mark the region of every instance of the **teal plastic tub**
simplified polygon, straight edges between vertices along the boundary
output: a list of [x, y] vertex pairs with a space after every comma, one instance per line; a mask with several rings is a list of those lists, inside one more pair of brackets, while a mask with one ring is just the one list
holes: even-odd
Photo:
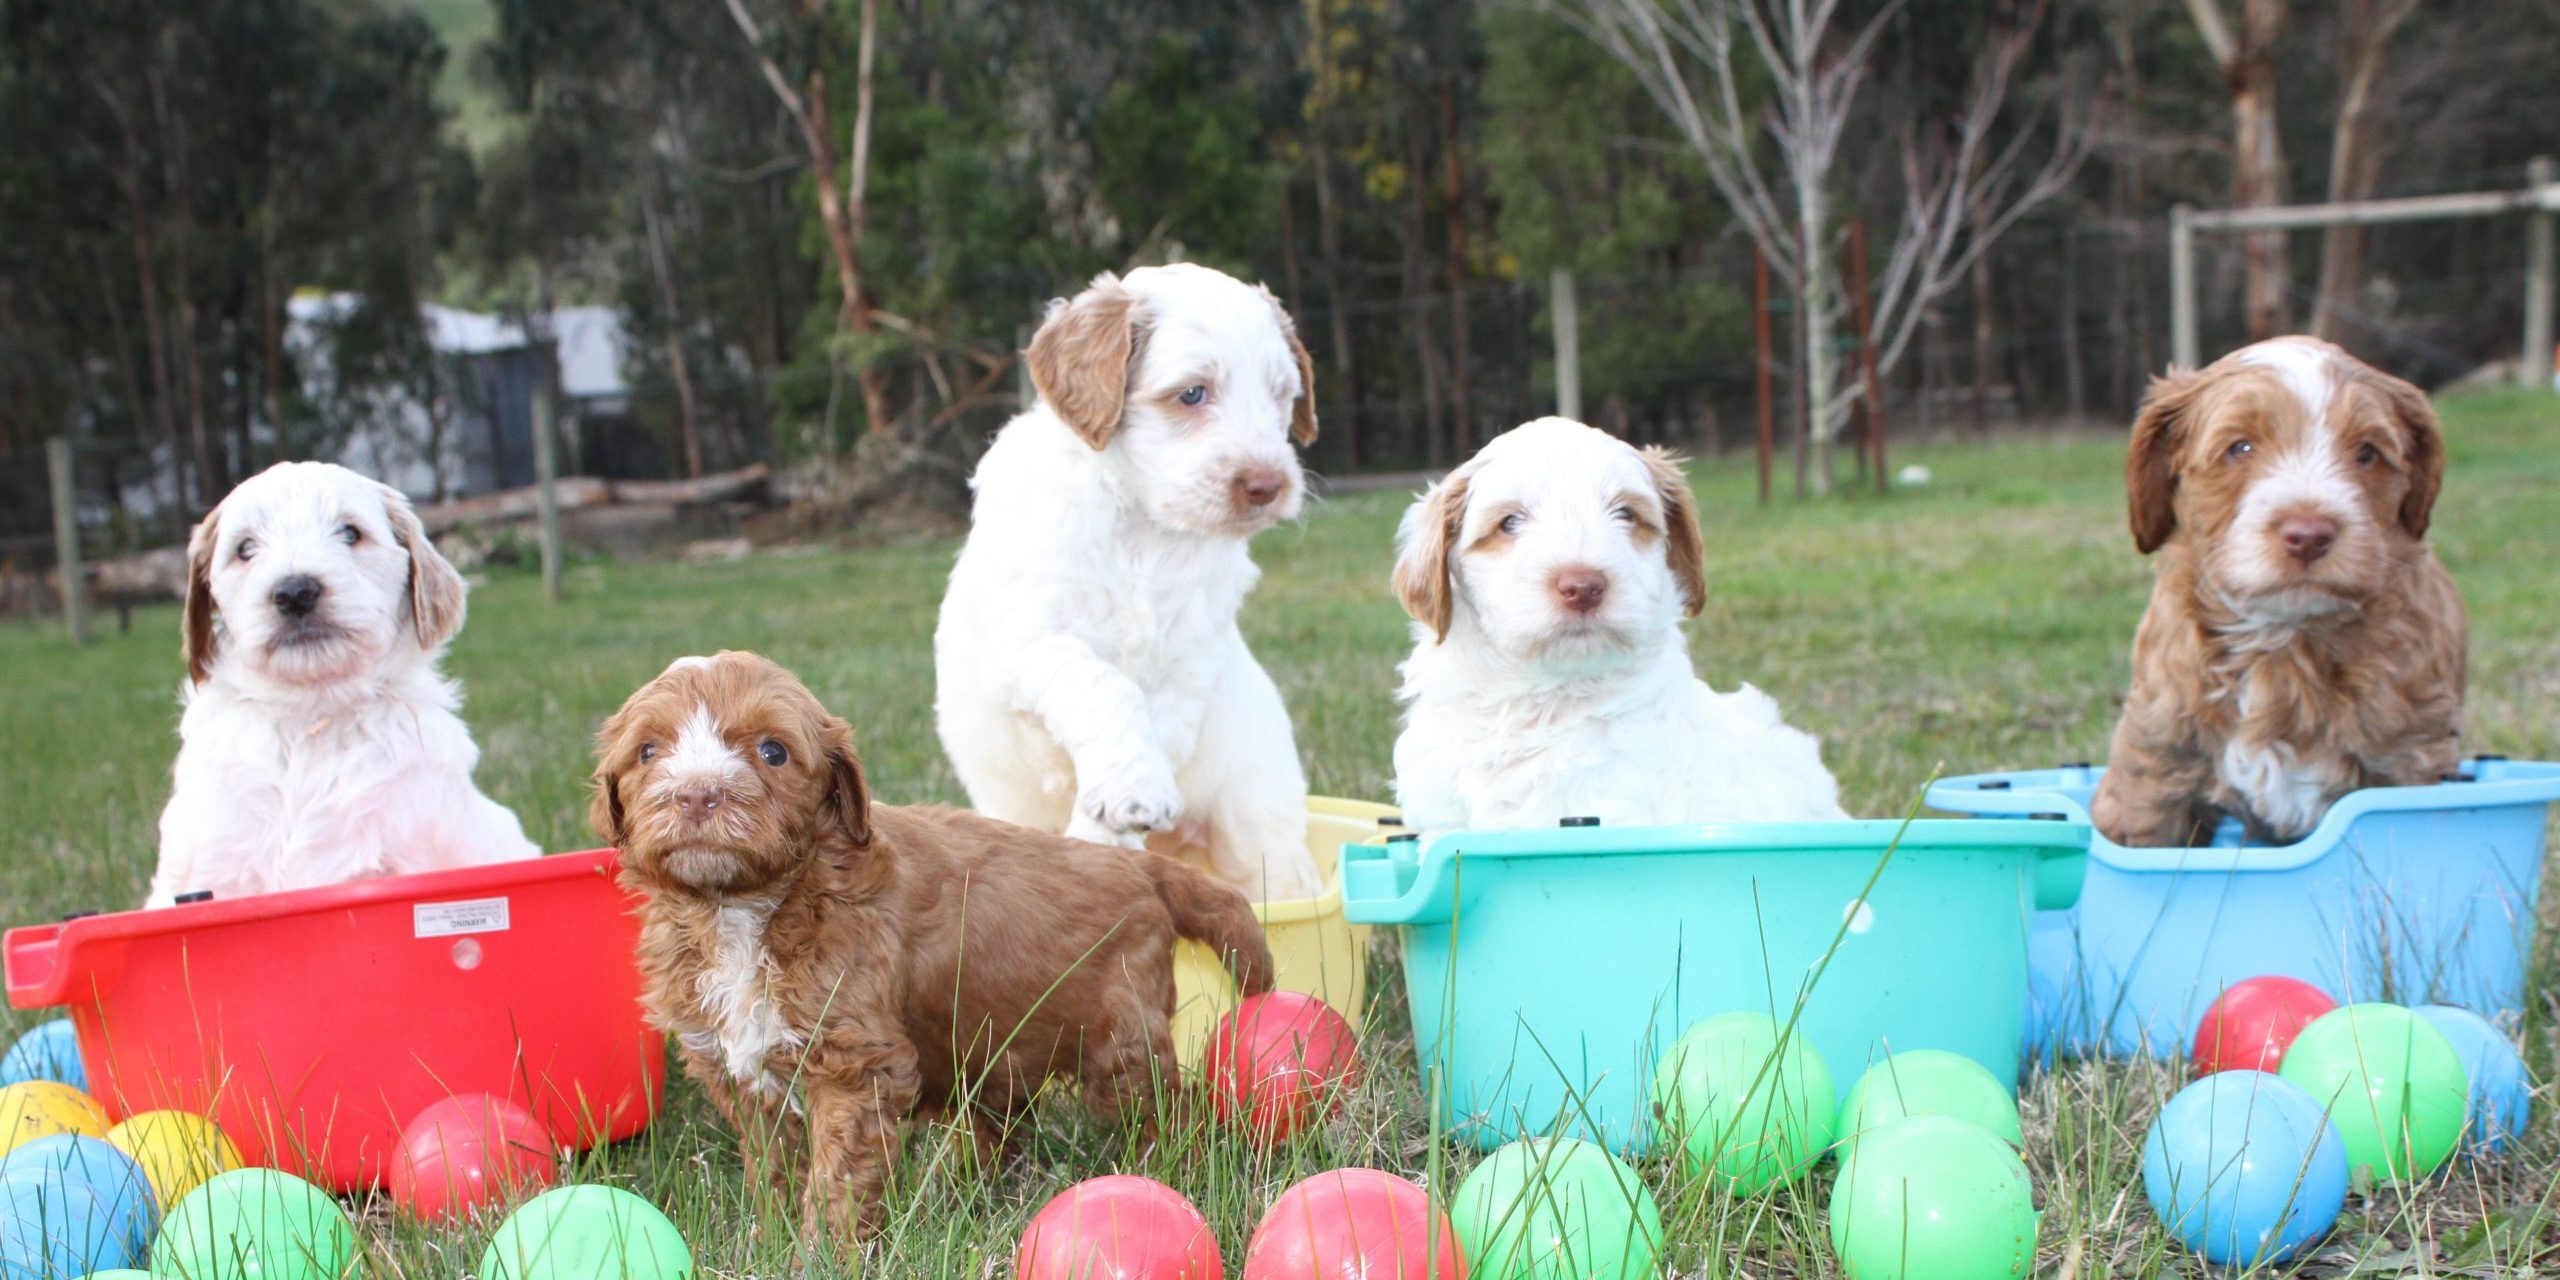
[[2012, 1081], [2023, 1063], [2029, 929], [2036, 911], [2070, 906], [2078, 879], [2042, 869], [2086, 852], [2088, 827], [2058, 818], [2051, 821], [1948, 820], [1733, 824], [1462, 833], [1343, 850], [1345, 916], [1359, 923], [1399, 926], [1417, 1053], [1448, 1130], [1483, 1148], [1534, 1135], [1585, 1137], [1633, 1154], [1651, 1143], [1650, 1074], [1662, 1050], [1695, 1021], [1745, 1009], [1796, 1022], [1845, 1093], [1871, 1061], [1891, 1052], [1928, 1047], [1961, 1053]]

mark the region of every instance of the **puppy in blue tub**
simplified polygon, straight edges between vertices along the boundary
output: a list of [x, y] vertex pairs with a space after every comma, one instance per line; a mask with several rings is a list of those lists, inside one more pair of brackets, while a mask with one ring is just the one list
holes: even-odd
[[1704, 603], [1703, 542], [1690, 489], [1674, 459], [1658, 447], [1641, 450], [1585, 424], [1547, 417], [1502, 434], [1417, 500], [1403, 520], [1393, 587], [1414, 621], [1415, 648], [1402, 668], [1406, 726], [1395, 747], [1396, 792], [1406, 822], [1425, 832], [1554, 826], [1563, 817], [1593, 817], [1612, 825], [1716, 821], [1801, 821], [1845, 818], [1815, 738], [1785, 723], [1774, 700], [1749, 684], [1720, 693], [1696, 677], [1681, 624]]
[[2323, 341], [2297, 336], [2256, 343], [2201, 370], [2176, 372], [2153, 383], [2136, 423], [2126, 468], [2131, 524], [2138, 550], [2156, 556], [2156, 586], [2134, 641], [2132, 685], [2091, 814], [2097, 828], [2120, 845], [2140, 847], [2201, 846], [2226, 816], [2241, 821], [2249, 844], [2287, 843], [2307, 835], [2338, 798], [2361, 787], [2433, 784], [2457, 765], [2465, 679], [2466, 613], [2454, 583], [2424, 539], [2445, 461], [2438, 422], [2422, 392]]

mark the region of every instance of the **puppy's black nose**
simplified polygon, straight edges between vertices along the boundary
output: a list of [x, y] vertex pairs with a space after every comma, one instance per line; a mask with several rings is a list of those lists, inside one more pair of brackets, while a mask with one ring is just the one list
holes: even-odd
[[297, 574], [286, 577], [277, 584], [271, 595], [272, 603], [279, 614], [290, 619], [303, 619], [313, 612], [323, 593], [323, 587], [317, 579], [308, 575]]

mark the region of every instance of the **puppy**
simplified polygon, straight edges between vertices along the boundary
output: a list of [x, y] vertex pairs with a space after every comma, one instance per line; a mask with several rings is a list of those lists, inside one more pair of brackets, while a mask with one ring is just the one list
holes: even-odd
[[2157, 582], [2133, 643], [2133, 680], [2091, 816], [2102, 833], [2130, 847], [2202, 844], [2226, 814], [2240, 821], [2252, 842], [2288, 842], [2309, 833], [2337, 798], [2362, 786], [2431, 784], [2457, 764], [2465, 677], [2466, 613], [2454, 584], [2424, 540], [2445, 461], [2438, 423], [2423, 393], [2321, 341], [2291, 336], [2246, 347], [2199, 371], [2174, 373], [2153, 383], [2135, 425], [2125, 473], [2136, 548], [2156, 556]]
[[1316, 438], [1312, 362], [1272, 295], [1202, 266], [1176, 265], [1101, 276], [1071, 302], [1056, 304], [1026, 353], [1040, 401], [1002, 429], [975, 473], [973, 527], [950, 578], [936, 634], [937, 720], [943, 745], [976, 810], [1007, 821], [1096, 841], [1193, 853], [1235, 887], [1264, 900], [1310, 897], [1322, 888], [1306, 845], [1305, 779], [1279, 693], [1237, 629], [1238, 607], [1258, 577], [1246, 540], [1301, 509], [1305, 481], [1292, 447]]
[[536, 856], [515, 815], [478, 792], [472, 780], [478, 749], [457, 713], [461, 691], [438, 672], [439, 657], [465, 618], [465, 585], [427, 538], [401, 493], [334, 464], [281, 463], [237, 486], [195, 529], [190, 542], [182, 643], [188, 670], [173, 793], [161, 817], [159, 858], [145, 905], [160, 906], [193, 891], [231, 897]]
[[1396, 790], [1406, 821], [1426, 831], [1539, 827], [1580, 815], [1615, 824], [1843, 818], [1836, 788], [1813, 738], [1784, 724], [1772, 699], [1749, 685], [1720, 694], [1695, 677], [1680, 623], [1704, 605], [1703, 542], [1689, 488], [1674, 460], [1659, 448], [1640, 450], [1581, 423], [1546, 417], [1500, 435], [1413, 504], [1403, 520], [1392, 584], [1414, 622], [1415, 648], [1402, 668], [1406, 726], [1395, 747]]
[[1168, 1025], [1175, 1005], [1171, 958], [1177, 936], [1209, 943], [1247, 994], [1270, 989], [1271, 959], [1248, 903], [1231, 889], [1175, 860], [1080, 842], [946, 809], [873, 805], [849, 732], [787, 671], [755, 654], [680, 659], [634, 695], [601, 729], [591, 817], [598, 835], [623, 850], [622, 882], [643, 896], [639, 959], [652, 1018], [677, 1039], [685, 1068], [741, 1132], [750, 1165], [766, 1168], [806, 1132], [810, 1173], [804, 1206], [812, 1231], [823, 1221], [851, 1239], [871, 1234], [905, 1119], [916, 1112], [964, 1119], [988, 1148], [1049, 1077], [1076, 1081], [1089, 1108], [1108, 1120], [1146, 1102], [1157, 1084], [1178, 1079]]

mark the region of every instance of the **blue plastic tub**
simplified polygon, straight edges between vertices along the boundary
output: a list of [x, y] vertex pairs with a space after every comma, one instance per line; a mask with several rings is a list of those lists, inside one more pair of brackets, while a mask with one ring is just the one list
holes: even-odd
[[2010, 1080], [2022, 1065], [2028, 931], [2035, 908], [2069, 906], [2072, 880], [2039, 875], [2042, 863], [2081, 854], [2088, 836], [2081, 824], [1927, 820], [1603, 828], [1445, 834], [1423, 844], [1409, 838], [1343, 850], [1345, 916], [1357, 922], [1402, 927], [1405, 978], [1420, 1060], [1448, 1130], [1485, 1148], [1528, 1135], [1579, 1136], [1638, 1153], [1650, 1143], [1649, 1075], [1662, 1050], [1698, 1019], [1739, 1009], [1766, 1012], [1784, 1022], [1802, 1005], [1799, 1026], [1844, 1091], [1877, 1056], [1926, 1047], [1963, 1053]]
[[[2268, 973], [2297, 977], [2344, 1001], [2449, 1002], [2490, 1014], [2521, 1008], [2544, 853], [2548, 806], [2560, 796], [2560, 765], [2484, 757], [2466, 764], [2461, 777], [2432, 786], [2362, 789], [2339, 800], [2307, 838], [2285, 846], [2244, 847], [2233, 823], [2209, 847], [2130, 849], [2093, 833], [2077, 905], [2039, 913], [2034, 930], [2029, 1040], [2039, 1052], [2174, 1055], [2185, 1052], [2204, 1008], [2232, 983]], [[2084, 823], [2102, 768], [2065, 768], [1950, 778], [1931, 787], [1927, 803], [1949, 813], [2011, 817], [2058, 812]]]

